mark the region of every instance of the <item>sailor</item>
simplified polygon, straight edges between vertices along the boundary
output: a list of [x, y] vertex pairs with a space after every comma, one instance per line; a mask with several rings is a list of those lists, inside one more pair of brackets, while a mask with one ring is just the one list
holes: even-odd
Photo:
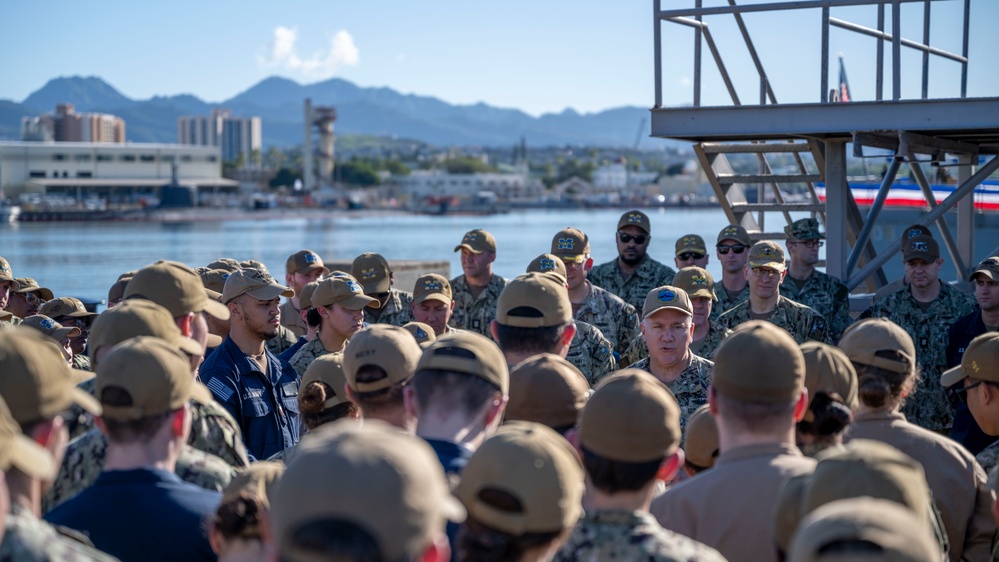
[[363, 309], [366, 324], [384, 323], [401, 326], [413, 320], [411, 305], [413, 294], [393, 288], [394, 282], [394, 275], [386, 259], [378, 253], [364, 253], [354, 259], [351, 269], [351, 274], [361, 285], [365, 295], [377, 299], [379, 307], [367, 307]]
[[[615, 236], [616, 246], [619, 254], [617, 258], [592, 268], [588, 276], [591, 283], [616, 295], [637, 310], [641, 309], [647, 294], [653, 288], [671, 283], [675, 274], [673, 269], [651, 258], [647, 253], [651, 238], [651, 225], [649, 217], [641, 211], [631, 210], [623, 214], [619, 219]], [[625, 345], [628, 340], [620, 344]]]
[[496, 240], [492, 234], [482, 229], [476, 229], [466, 233], [459, 244], [453, 250], [461, 253], [461, 265], [463, 273], [450, 281], [455, 306], [449, 322], [450, 326], [488, 336], [491, 322], [495, 317], [496, 301], [507, 280], [493, 273], [492, 265], [496, 258]]
[[834, 342], [838, 340], [844, 330], [852, 321], [849, 312], [849, 291], [843, 282], [815, 268], [825, 234], [819, 231], [819, 222], [812, 217], [796, 221], [784, 229], [787, 236], [786, 243], [789, 259], [787, 274], [781, 284], [780, 291], [782, 295], [796, 302], [808, 306], [825, 317], [829, 324], [828, 329], [830, 339]]

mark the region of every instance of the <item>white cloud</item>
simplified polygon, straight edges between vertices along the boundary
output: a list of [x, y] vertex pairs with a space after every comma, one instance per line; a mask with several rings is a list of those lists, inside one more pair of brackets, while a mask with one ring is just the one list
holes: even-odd
[[689, 86], [693, 83], [692, 82], [691, 78], [685, 76], [679, 79], [679, 84], [683, 86]]
[[297, 29], [283, 26], [279, 26], [274, 29], [272, 41], [269, 45], [267, 55], [258, 59], [263, 66], [273, 67], [278, 66], [299, 73], [308, 77], [328, 77], [344, 66], [356, 66], [359, 62], [359, 51], [351, 35], [345, 30], [340, 30], [331, 38], [329, 49], [325, 52], [317, 52], [303, 59], [296, 50], [298, 35]]

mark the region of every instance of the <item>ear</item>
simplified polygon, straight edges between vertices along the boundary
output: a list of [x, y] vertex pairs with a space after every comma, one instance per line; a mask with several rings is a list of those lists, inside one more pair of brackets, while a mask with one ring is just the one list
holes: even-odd
[[803, 388], [795, 405], [794, 412], [794, 419], [796, 423], [802, 421], [807, 411], [809, 405], [808, 392], [807, 388]]
[[565, 328], [560, 338], [561, 344], [567, 348], [570, 346], [577, 332], [577, 328], [574, 321], [568, 324]]
[[452, 300], [450, 304], [450, 310], [453, 312], [455, 306], [455, 302]]
[[51, 450], [50, 446], [57, 444], [59, 430], [64, 427], [65, 421], [60, 415], [48, 420], [35, 424], [30, 433], [29, 438], [42, 447]]
[[983, 384], [979, 386], [983, 389], [982, 392], [984, 393], [983, 400], [986, 405], [993, 403], [999, 396], [995, 387], [990, 384]]
[[744, 277], [747, 283], [750, 277], [750, 270], [747, 263], [747, 265], [744, 265]]
[[449, 543], [445, 534], [440, 534], [429, 544], [424, 552], [419, 558], [419, 562], [446, 562], [451, 559], [451, 552]]
[[588, 272], [592, 269], [594, 262], [593, 258], [592, 257], [588, 257], [586, 261], [584, 262], [583, 269]]
[[293, 282], [294, 278], [293, 274], [286, 274], [285, 276], [286, 286], [289, 287], [293, 286]]
[[717, 416], [718, 412], [717, 403], [716, 391], [713, 385], [709, 385], [708, 390], [708, 397], [709, 411], [713, 416]]
[[211, 523], [208, 526], [208, 536], [210, 545], [213, 551], [217, 555], [222, 555], [222, 537], [215, 524]]
[[192, 333], [192, 326], [194, 318], [194, 313], [192, 312], [184, 315], [175, 319], [177, 325], [181, 332], [181, 334], [187, 337], [190, 337]]
[[410, 385], [403, 386], [403, 396], [404, 408], [408, 416], [418, 420], [420, 416], [419, 405], [415, 393], [415, 389]]
[[782, 283], [784, 280], [787, 274], [787, 270], [785, 268], [785, 270], [781, 272], [780, 276], [779, 283]]
[[300, 318], [307, 323], [308, 323], [307, 318], [309, 309], [301, 309], [300, 311], [299, 309]]
[[390, 288], [393, 284], [394, 286], [394, 273], [390, 271], [388, 275], [388, 276], [390, 283]]
[[581, 442], [580, 444], [579, 432], [577, 428], [573, 427], [566, 432], [564, 437], [576, 451], [578, 456], [582, 459]]
[[94, 420], [96, 427], [100, 429], [100, 431], [106, 435], [108, 434], [107, 428], [102, 416], [94, 416]]
[[498, 324], [495, 319], [490, 322], [490, 333], [493, 340], [497, 342], [499, 341], [498, 336]]
[[685, 465], [685, 455], [682, 449], [677, 449], [677, 451], [662, 461], [656, 476], [657, 479], [667, 483], [673, 480], [678, 471]]
[[179, 409], [172, 415], [171, 422], [171, 434], [175, 437], [185, 437], [185, 418], [187, 415], [187, 409], [185, 407]]
[[508, 396], [502, 396], [497, 394], [498, 398], [492, 401], [488, 406], [484, 422], [487, 427], [497, 427], [500, 423], [508, 400]]
[[345, 384], [344, 389], [344, 393], [348, 400], [355, 404], [359, 409], [360, 407], [356, 399], [356, 396], [353, 390], [349, 384]]

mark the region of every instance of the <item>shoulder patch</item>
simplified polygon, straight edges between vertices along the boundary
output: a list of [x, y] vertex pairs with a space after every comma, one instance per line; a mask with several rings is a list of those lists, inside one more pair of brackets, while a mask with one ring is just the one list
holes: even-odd
[[221, 382], [218, 378], [211, 378], [204, 384], [211, 390], [213, 394], [220, 398], [222, 402], [228, 402], [234, 394], [234, 391]]

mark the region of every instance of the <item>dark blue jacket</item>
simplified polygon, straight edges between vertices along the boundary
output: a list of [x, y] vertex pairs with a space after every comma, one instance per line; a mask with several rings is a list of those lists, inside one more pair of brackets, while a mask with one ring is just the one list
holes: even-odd
[[269, 375], [264, 375], [253, 361], [228, 336], [219, 347], [205, 361], [199, 371], [200, 378], [211, 391], [215, 399], [230, 412], [240, 425], [251, 460], [266, 459], [277, 453], [298, 443], [300, 426], [298, 400], [299, 385], [296, 373], [286, 361], [281, 361], [265, 349]]
[[307, 338], [304, 336], [300, 336], [298, 340], [290, 347], [278, 355], [278, 359], [282, 361], [290, 361], [296, 352], [308, 342]]
[[97, 548], [126, 562], [215, 561], [216, 557], [209, 543], [205, 523], [214, 514], [222, 495], [182, 481], [173, 473], [164, 470], [144, 469], [103, 471], [94, 484], [46, 514], [45, 519], [51, 523], [80, 531], [87, 535]]
[[[951, 326], [948, 333], [948, 343], [946, 351], [947, 364], [950, 368], [959, 365], [968, 346], [974, 338], [987, 332], [979, 308], [972, 313], [957, 319]], [[951, 438], [965, 446], [972, 454], [976, 454], [997, 440], [996, 437], [985, 434], [976, 422], [966, 404], [962, 401], [958, 401], [955, 408], [955, 416], [951, 432]]]

